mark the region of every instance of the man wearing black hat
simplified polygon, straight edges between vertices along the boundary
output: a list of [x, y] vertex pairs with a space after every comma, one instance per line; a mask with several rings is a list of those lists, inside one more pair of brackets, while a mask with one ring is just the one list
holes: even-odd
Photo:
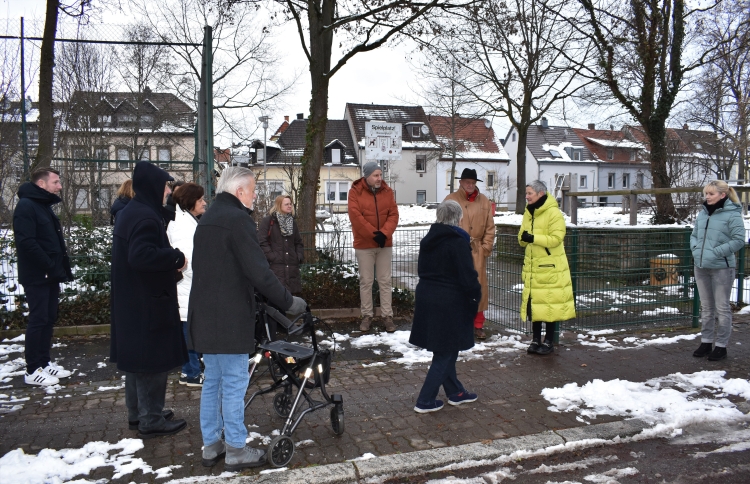
[[488, 307], [488, 283], [486, 269], [486, 259], [491, 253], [494, 242], [495, 234], [494, 216], [491, 203], [487, 197], [480, 193], [476, 184], [478, 179], [476, 170], [465, 168], [459, 178], [460, 187], [457, 191], [447, 196], [444, 200], [454, 200], [462, 206], [463, 216], [459, 226], [470, 235], [470, 242], [474, 267], [478, 274], [478, 278], [482, 289], [482, 296], [474, 322], [476, 339], [485, 339], [486, 335], [483, 329], [485, 319], [484, 312]]
[[185, 254], [171, 247], [166, 233], [162, 210], [166, 197], [171, 191], [166, 182], [174, 180], [168, 173], [149, 162], [142, 161], [136, 164], [132, 177], [135, 196], [117, 215], [114, 228], [111, 263], [111, 345], [110, 360], [126, 375], [125, 397], [130, 429], [139, 429], [139, 437], [144, 439], [177, 433], [186, 427], [185, 419], [170, 420], [172, 411], [163, 411], [168, 372], [187, 361], [187, 352], [179, 314], [175, 273], [188, 265]]

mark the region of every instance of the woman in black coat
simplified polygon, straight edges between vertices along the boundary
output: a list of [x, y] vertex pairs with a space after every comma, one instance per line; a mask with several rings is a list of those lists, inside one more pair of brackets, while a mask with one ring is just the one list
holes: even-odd
[[474, 334], [473, 323], [481, 296], [481, 287], [473, 264], [469, 235], [458, 226], [462, 216], [461, 206], [456, 201], [446, 200], [437, 207], [437, 221], [420, 243], [418, 266], [419, 282], [416, 289], [416, 301], [410, 343], [433, 352], [433, 359], [414, 408], [417, 413], [426, 413], [440, 410], [444, 403], [436, 398], [441, 385], [444, 389], [450, 405], [458, 405], [475, 401], [478, 395], [466, 391], [458, 379], [455, 366], [459, 351], [471, 349], [474, 345]]
[[132, 179], [128, 179], [122, 183], [117, 192], [117, 197], [113, 203], [110, 211], [111, 217], [110, 224], [114, 225], [116, 215], [126, 206], [135, 195], [132, 185]]
[[272, 270], [285, 287], [294, 295], [299, 295], [302, 291], [300, 268], [304, 255], [304, 249], [302, 239], [294, 217], [294, 211], [291, 196], [283, 195], [276, 198], [270, 214], [263, 218], [258, 229], [258, 236], [260, 245]]

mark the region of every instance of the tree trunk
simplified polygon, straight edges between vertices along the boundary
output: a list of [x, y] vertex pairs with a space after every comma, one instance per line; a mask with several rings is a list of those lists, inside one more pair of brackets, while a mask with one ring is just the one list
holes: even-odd
[[311, 92], [310, 113], [306, 128], [306, 143], [305, 150], [301, 159], [301, 168], [299, 216], [298, 220], [300, 232], [314, 232], [316, 226], [315, 209], [319, 183], [320, 170], [323, 162], [325, 142], [325, 134], [327, 122], [329, 78], [333, 32], [324, 28], [333, 21], [335, 2], [331, 0], [324, 0], [323, 5], [320, 11], [314, 8], [308, 9], [308, 17], [310, 29], [309, 39], [310, 57]]
[[528, 128], [527, 124], [520, 127], [515, 127], [518, 132], [517, 163], [517, 172], [516, 181], [517, 189], [515, 214], [523, 214], [525, 210], [526, 204], [525, 196], [526, 178], [525, 167], [526, 169], [526, 149]]
[[39, 84], [39, 144], [36, 159], [31, 168], [50, 167], [53, 155], [54, 145], [53, 79], [54, 71], [54, 48], [59, 9], [59, 0], [47, 0], [46, 16], [40, 55]]
[[[668, 157], [666, 141], [666, 127], [664, 122], [653, 121], [649, 126], [648, 132], [651, 149], [651, 169], [654, 188], [671, 188], [671, 181], [667, 169]], [[656, 206], [655, 223], [660, 224], [669, 224], [674, 223], [676, 214], [671, 194], [656, 194]]]

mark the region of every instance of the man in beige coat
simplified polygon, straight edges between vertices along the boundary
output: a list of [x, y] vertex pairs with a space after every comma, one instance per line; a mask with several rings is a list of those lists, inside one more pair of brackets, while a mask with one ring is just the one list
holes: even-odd
[[483, 329], [485, 319], [484, 312], [488, 307], [488, 283], [486, 269], [486, 259], [491, 253], [495, 237], [494, 213], [492, 211], [492, 204], [486, 196], [480, 193], [476, 185], [477, 180], [477, 172], [473, 169], [465, 168], [459, 179], [460, 188], [455, 192], [447, 196], [444, 200], [454, 200], [462, 206], [463, 216], [459, 226], [471, 236], [470, 241], [474, 265], [482, 290], [482, 296], [474, 322], [475, 334], [476, 339], [485, 339], [486, 335]]

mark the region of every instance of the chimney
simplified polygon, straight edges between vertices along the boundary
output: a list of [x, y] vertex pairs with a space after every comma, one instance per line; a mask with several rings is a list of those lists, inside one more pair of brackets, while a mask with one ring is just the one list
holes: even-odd
[[299, 120], [303, 120], [304, 118], [304, 113], [298, 113], [297, 115], [297, 119]]
[[548, 121], [546, 117], [542, 117], [541, 120], [541, 127], [545, 129], [548, 128]]
[[684, 130], [688, 130], [689, 129], [688, 124], [684, 124], [683, 127]]
[[593, 123], [589, 123], [588, 125], [588, 129], [591, 130], [595, 130], [596, 125]]
[[287, 115], [284, 116], [284, 121], [288, 123], [289, 121], [289, 116]]

